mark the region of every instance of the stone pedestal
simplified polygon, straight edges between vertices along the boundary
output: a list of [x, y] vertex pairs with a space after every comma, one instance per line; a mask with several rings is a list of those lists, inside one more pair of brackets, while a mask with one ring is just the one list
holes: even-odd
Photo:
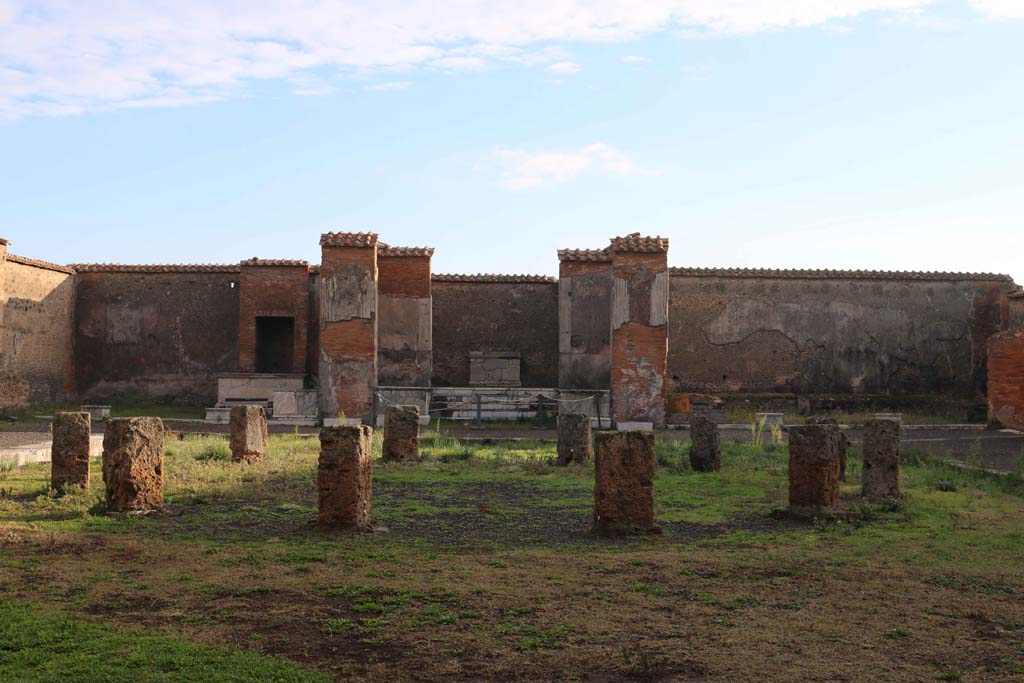
[[321, 526], [352, 529], [368, 529], [370, 525], [370, 515], [372, 476], [372, 428], [364, 426], [325, 427], [320, 433], [321, 451], [319, 458], [317, 478], [319, 521]]
[[806, 421], [807, 424], [814, 425], [825, 425], [833, 427], [837, 431], [840, 475], [840, 480], [846, 482], [847, 459], [849, 447], [849, 440], [847, 435], [840, 427], [837, 420], [833, 418], [819, 417], [809, 417]]
[[558, 418], [557, 465], [565, 466], [571, 463], [586, 463], [590, 461], [592, 456], [592, 428], [591, 419], [588, 415], [576, 414], [561, 414]]
[[647, 432], [601, 432], [595, 435], [595, 503], [593, 521], [594, 533], [605, 536], [659, 533], [654, 517], [654, 480], [655, 464], [654, 435]]
[[266, 412], [262, 406], [256, 405], [240, 405], [231, 407], [230, 418], [230, 448], [234, 462], [254, 463], [264, 461], [266, 453], [268, 432], [267, 417]]
[[414, 405], [390, 405], [385, 410], [385, 423], [382, 454], [385, 461], [418, 461], [420, 457], [418, 440], [419, 428], [419, 408]]
[[789, 428], [789, 511], [798, 514], [815, 514], [837, 512], [841, 508], [839, 468], [840, 464], [838, 430], [830, 425], [804, 425]]
[[690, 458], [691, 468], [695, 471], [718, 471], [721, 467], [721, 452], [718, 426], [715, 422], [708, 418], [701, 416], [695, 416], [691, 419], [690, 428], [691, 443]]
[[865, 423], [862, 486], [862, 495], [869, 499], [900, 498], [900, 421], [890, 418], [869, 420]]
[[103, 446], [103, 478], [106, 489], [106, 502], [108, 510], [116, 512], [153, 510], [163, 508], [163, 444], [164, 430], [162, 421], [158, 418], [137, 417], [110, 419], [106, 424]]
[[87, 489], [89, 485], [90, 468], [89, 463], [90, 454], [91, 422], [89, 414], [82, 412], [59, 412], [54, 416], [51, 455], [51, 488], [58, 491], [67, 485]]

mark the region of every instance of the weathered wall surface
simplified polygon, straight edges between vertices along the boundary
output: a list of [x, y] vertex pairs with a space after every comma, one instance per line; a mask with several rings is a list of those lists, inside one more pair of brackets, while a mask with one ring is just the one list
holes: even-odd
[[513, 351], [521, 354], [521, 380], [524, 387], [558, 387], [558, 283], [552, 278], [525, 276], [434, 276], [432, 289], [433, 307], [433, 385], [438, 386], [469, 386], [470, 351]]
[[74, 291], [74, 277], [70, 269], [9, 255], [3, 264], [5, 285], [1, 304], [4, 310], [0, 348], [0, 374], [12, 375], [29, 383], [31, 401], [54, 402], [66, 400], [73, 389], [71, 371], [72, 365], [71, 320]]
[[290, 317], [294, 319], [294, 333], [293, 366], [288, 372], [304, 374], [307, 370], [307, 334], [310, 326], [309, 307], [309, 264], [304, 261], [269, 260], [251, 259], [241, 263], [239, 283], [239, 372], [256, 372], [257, 358], [257, 340], [256, 317]]
[[611, 381], [611, 295], [612, 287], [611, 258], [600, 252], [563, 251], [560, 255], [559, 302], [559, 387], [569, 389], [608, 389]]
[[82, 266], [78, 273], [74, 333], [77, 387], [81, 396], [89, 401], [131, 396], [183, 404], [211, 405], [217, 401], [216, 374], [238, 371], [239, 299], [238, 266], [137, 266], [118, 271], [107, 267]]
[[940, 394], [968, 400], [984, 399], [986, 379], [986, 339], [1008, 324], [1008, 292], [1014, 289], [1011, 281], [994, 276], [925, 277], [917, 274], [828, 274], [816, 271], [798, 273], [745, 271], [739, 274], [695, 269], [673, 269], [670, 287], [670, 337], [669, 374], [677, 391], [745, 392]]
[[432, 318], [430, 249], [383, 247], [378, 251], [379, 280], [378, 285], [378, 381], [382, 386], [430, 387], [432, 369]]
[[990, 341], [988, 364], [989, 371], [988, 408], [989, 419], [997, 421], [1009, 428], [1024, 429], [1024, 330], [994, 336]]

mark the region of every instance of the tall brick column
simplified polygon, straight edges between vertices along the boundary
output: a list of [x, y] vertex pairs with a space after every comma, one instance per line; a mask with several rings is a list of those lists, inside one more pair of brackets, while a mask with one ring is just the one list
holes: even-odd
[[341, 413], [349, 424], [372, 424], [374, 393], [377, 383], [377, 290], [378, 274], [377, 257], [378, 235], [374, 233], [339, 233], [326, 233], [321, 237], [322, 257], [320, 283], [320, 349], [319, 376], [321, 411], [325, 418], [338, 417]]
[[0, 238], [0, 352], [4, 351], [3, 347], [4, 313], [7, 306], [7, 299], [6, 284], [7, 274], [6, 259], [9, 242], [6, 238]]
[[611, 367], [612, 412], [614, 421], [624, 429], [639, 423], [651, 423], [656, 427], [665, 425], [668, 352], [668, 304], [669, 298], [668, 239], [657, 237], [643, 237], [636, 233], [626, 237], [612, 238], [611, 243], [612, 265], [611, 330], [612, 344]]
[[431, 259], [434, 250], [430, 248], [396, 247], [380, 244], [378, 248], [378, 308], [379, 312], [378, 333], [378, 382], [384, 386], [429, 387], [431, 383], [433, 350], [432, 332]]
[[1010, 428], [1017, 429], [1024, 429], [1024, 329], [995, 336], [988, 341], [988, 412], [990, 420], [995, 420]]
[[559, 389], [590, 389], [607, 390], [610, 384], [611, 366], [611, 344], [610, 315], [612, 280], [612, 260], [610, 250], [589, 250], [565, 249], [559, 251]]

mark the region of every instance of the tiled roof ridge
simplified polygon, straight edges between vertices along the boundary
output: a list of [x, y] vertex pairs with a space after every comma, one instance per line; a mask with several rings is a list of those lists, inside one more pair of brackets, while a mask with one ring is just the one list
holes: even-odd
[[263, 259], [254, 257], [243, 261], [242, 260], [241, 265], [246, 266], [273, 267], [281, 266], [294, 267], [309, 267], [309, 262], [305, 260], [283, 259]]
[[238, 264], [130, 264], [108, 263], [94, 263], [92, 264], [72, 264], [71, 268], [80, 273], [169, 273], [237, 273], [241, 271]]
[[625, 236], [611, 238], [610, 243], [610, 247], [613, 251], [628, 252], [639, 252], [646, 253], [667, 252], [669, 248], [669, 239], [658, 236], [642, 236], [638, 231]]
[[1011, 292], [1008, 296], [1012, 299], [1024, 299], [1024, 287], [1014, 292]]
[[8, 253], [5, 258], [9, 261], [21, 264], [55, 271], [70, 274], [75, 272], [74, 268], [36, 259], [30, 258]]
[[366, 232], [329, 232], [321, 235], [320, 246], [341, 247], [372, 247], [377, 245], [379, 238], [378, 233]]
[[883, 280], [918, 280], [935, 281], [958, 280], [1014, 282], [1009, 275], [989, 273], [975, 273], [928, 271], [837, 270], [833, 269], [786, 269], [752, 268], [684, 267], [674, 267], [669, 269], [672, 275], [703, 277], [765, 278], [802, 279], [860, 279]]
[[557, 278], [551, 276], [541, 275], [515, 274], [432, 274], [432, 280], [440, 282], [463, 282], [486, 283], [558, 283]]
[[435, 249], [431, 247], [416, 247], [394, 246], [382, 242], [378, 242], [378, 255], [390, 257], [433, 257]]
[[610, 262], [611, 258], [610, 247], [603, 249], [558, 249], [558, 255], [559, 261], [575, 261], [598, 262]]

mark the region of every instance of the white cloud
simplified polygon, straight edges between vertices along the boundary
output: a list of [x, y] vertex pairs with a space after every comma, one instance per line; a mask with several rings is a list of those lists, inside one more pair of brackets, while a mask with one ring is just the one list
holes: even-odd
[[390, 82], [385, 82], [372, 85], [366, 87], [365, 90], [372, 91], [385, 91], [402, 90], [410, 88], [413, 85], [411, 81], [392, 81]]
[[581, 66], [575, 62], [569, 61], [562, 61], [551, 64], [546, 67], [547, 71], [560, 75], [573, 75], [577, 73], [581, 70]]
[[[518, 149], [500, 149], [495, 154], [496, 162], [502, 170], [502, 185], [510, 189], [523, 189], [535, 187], [547, 183], [558, 183], [574, 180], [585, 171], [594, 171], [609, 174], [624, 175], [653, 173], [634, 162], [621, 151], [602, 143], [594, 143], [575, 150], [534, 152]], [[474, 170], [482, 170], [485, 166], [475, 166]]]
[[619, 60], [623, 63], [632, 64], [646, 63], [648, 59], [644, 57], [636, 55], [625, 55]]
[[[573, 44], [632, 40], [646, 34], [667, 30], [694, 30], [706, 33], [741, 34], [788, 27], [820, 25], [873, 12], [905, 11], [928, 6], [939, 0], [597, 0], [523, 0], [513, 3], [488, 3], [473, 0], [311, 0], [178, 0], [159, 2], [123, 2], [111, 0], [0, 0], [0, 118], [65, 114], [139, 106], [165, 106], [233, 97], [255, 80], [294, 80], [313, 71], [339, 77], [355, 77], [427, 67], [456, 71], [482, 70], [506, 63], [548, 67], [557, 73], [571, 70], [567, 49]], [[1024, 11], [1016, 0], [970, 0], [978, 10], [992, 16], [1020, 16]], [[298, 86], [297, 93], [324, 94], [329, 86]]]
[[1024, 1], [1020, 0], [970, 0], [971, 6], [977, 11], [989, 17], [997, 19], [1024, 19]]

